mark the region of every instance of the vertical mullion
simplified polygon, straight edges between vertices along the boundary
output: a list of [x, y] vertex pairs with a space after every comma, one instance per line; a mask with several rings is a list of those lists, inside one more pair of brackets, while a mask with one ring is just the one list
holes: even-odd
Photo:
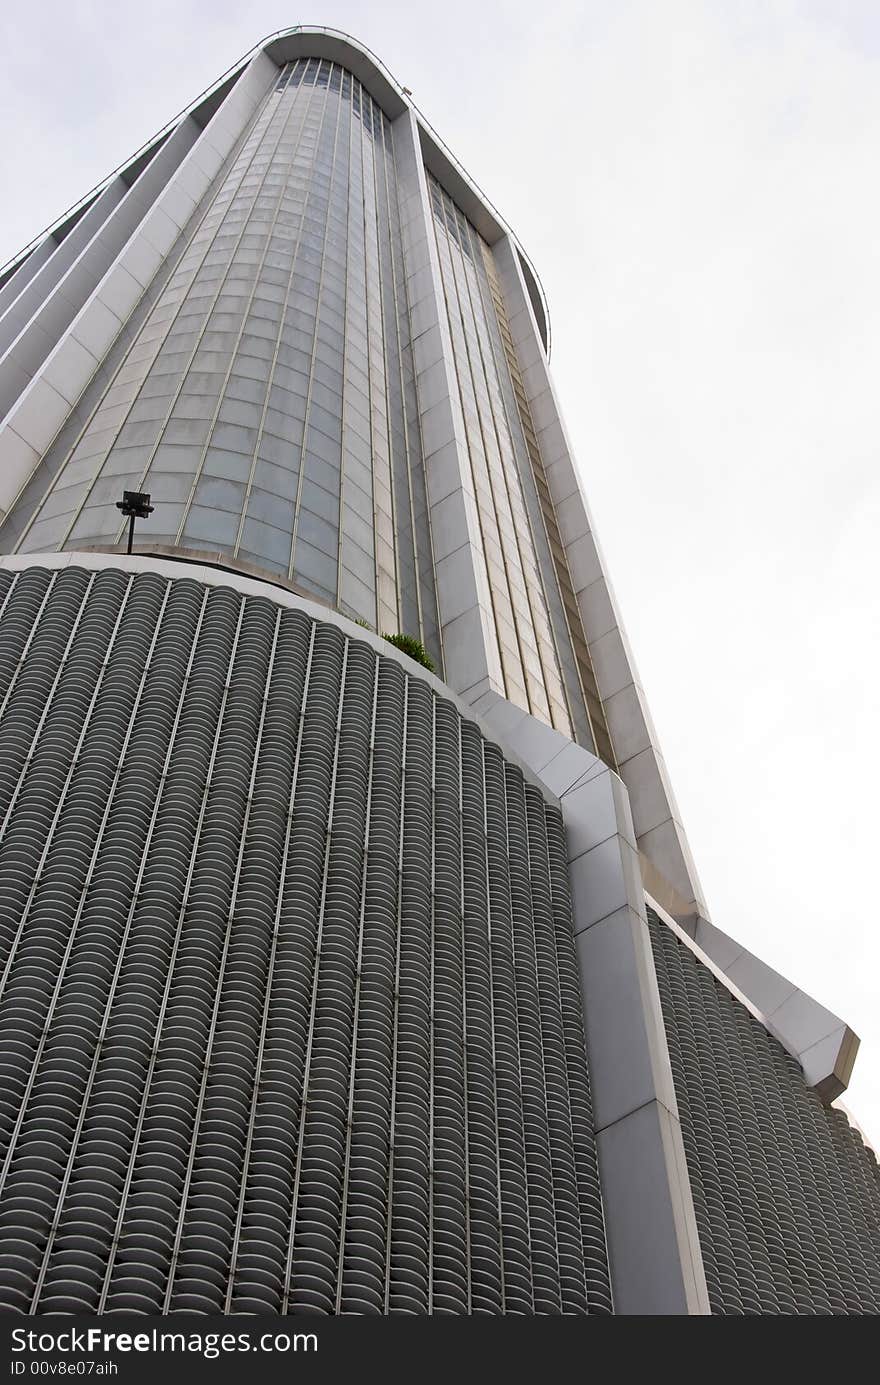
[[[242, 312], [241, 320], [201, 453], [199, 463], [194, 473], [189, 495], [183, 506], [174, 543], [180, 544], [199, 481], [203, 473], [211, 443], [233, 371], [260, 280], [260, 275], [269, 253], [272, 235], [283, 200], [286, 184], [282, 182], [266, 236], [266, 242], [259, 262], [255, 268], [247, 303]], [[181, 392], [193, 359], [209, 327], [213, 311], [225, 284], [237, 263], [236, 252], [245, 236], [278, 149], [291, 126], [295, 125], [294, 116], [301, 115], [300, 137], [308, 115], [309, 107], [301, 114], [293, 102], [284, 119], [269, 157], [266, 173], [257, 188], [251, 208], [243, 221], [236, 245], [229, 257], [228, 268], [221, 281], [186, 370], [182, 375], [175, 396], [175, 401]], [[144, 471], [143, 486], [152, 463], [152, 457]], [[267, 378], [266, 395], [267, 399], [271, 381]]]
[[11, 579], [3, 598], [2, 604], [0, 604], [0, 619], [1, 621], [8, 605], [12, 598], [19, 580], [20, 575], [19, 571], [13, 571], [11, 575]]
[[280, 922], [284, 893], [283, 889], [289, 853], [293, 812], [297, 786], [304, 721], [308, 701], [310, 677], [315, 639], [316, 625], [312, 623], [302, 695], [299, 723], [290, 792], [286, 812], [286, 827], [284, 848], [279, 871], [279, 887], [275, 914], [258, 1051], [256, 1060], [252, 1099], [233, 1243], [230, 1258], [230, 1270], [224, 1312], [231, 1314], [235, 1288], [235, 1278], [247, 1189], [256, 1115], [273, 989]]
[[461, 737], [461, 717], [457, 721], [458, 755], [457, 790], [458, 794], [459, 876], [460, 953], [462, 992], [462, 1009], [461, 1013], [463, 1061], [462, 1066], [464, 1119], [463, 1124], [464, 1168], [466, 1279], [467, 1313], [471, 1315], [473, 1305], [471, 1225], [470, 1148], [470, 1126], [468, 1118], [469, 1083], [468, 1079], [467, 1004], [467, 970], [465, 874], [465, 843], [463, 797], [463, 753]]
[[[471, 249], [472, 274], [468, 272], [467, 265], [463, 263], [464, 279], [471, 315], [474, 322], [477, 353], [485, 385], [497, 453], [502, 502], [511, 520], [514, 550], [523, 586], [549, 713], [551, 679], [548, 674], [539, 636], [539, 622], [545, 626], [547, 639], [552, 643], [553, 636], [539, 569], [535, 565], [539, 587], [534, 593], [526, 577], [526, 558], [529, 552], [526, 539], [534, 555], [534, 540], [515, 465], [515, 457], [509, 423], [502, 427], [492, 397], [488, 359], [495, 363], [491, 351], [491, 341], [487, 342], [486, 305], [481, 295], [476, 255], [480, 250], [476, 231], [465, 221], [465, 229]], [[510, 439], [510, 465], [505, 465], [505, 452], [502, 442], [505, 431]], [[560, 671], [551, 669], [552, 681], [558, 681], [564, 692], [564, 686]], [[523, 674], [527, 689], [531, 677], [523, 659]], [[477, 282], [477, 298], [471, 280], [473, 275]], [[488, 473], [492, 485], [492, 466], [489, 462]], [[570, 725], [561, 729], [567, 733], [572, 729]]]
[[[63, 550], [79, 517], [86, 505], [92, 489], [99, 478], [107, 457], [127, 420], [132, 408], [140, 396], [142, 386], [137, 390], [115, 432], [114, 439], [99, 458], [97, 470], [87, 485], [79, 505], [73, 514], [69, 526], [56, 547]], [[96, 404], [88, 420], [74, 442], [47, 492], [47, 496], [54, 487], [55, 481], [61, 476], [91, 424], [92, 420], [128, 362], [130, 355], [140, 340], [140, 330], [127, 348], [115, 372], [108, 388]], [[180, 384], [170, 401], [164, 422], [160, 428], [156, 443], [147, 462], [137, 489], [142, 489], [153, 455], [161, 440], [199, 345], [198, 341], [192, 352], [187, 366], [181, 376]], [[168, 322], [167, 329], [156, 348], [153, 357], [153, 365], [159, 352], [171, 333], [173, 326], [187, 301], [188, 295], [184, 294]], [[240, 188], [247, 174], [265, 135], [254, 143], [253, 150], [242, 171], [237, 184]], [[189, 239], [188, 245], [192, 245], [212, 211], [215, 199], [212, 200]], [[190, 286], [204, 263], [216, 238], [217, 230], [207, 243], [198, 266], [193, 274]], [[39, 509], [30, 519], [16, 546], [19, 548], [39, 514]], [[265, 105], [259, 115], [255, 116], [250, 128], [250, 135], [254, 136], [259, 126], [261, 117], [265, 114]], [[214, 303], [222, 290], [229, 271], [220, 279]], [[163, 301], [164, 291], [146, 319], [149, 323], [153, 312]], [[234, 177], [235, 168], [234, 164], [226, 178]], [[144, 380], [152, 368], [152, 363], [145, 373]], [[124, 526], [121, 525], [117, 537], [117, 542]], [[247, 151], [246, 140], [241, 152]], [[213, 303], [207, 314], [206, 322], [212, 310]], [[267, 128], [271, 123], [271, 116], [266, 122]], [[204, 327], [198, 338], [203, 335]]]
[[291, 1204], [290, 1226], [287, 1251], [285, 1280], [281, 1313], [287, 1315], [290, 1292], [290, 1280], [295, 1242], [305, 1129], [308, 1106], [310, 1071], [313, 1047], [321, 958], [321, 944], [323, 936], [324, 910], [327, 890], [329, 861], [335, 805], [335, 795], [349, 646], [346, 639], [343, 656], [336, 723], [327, 828], [325, 840], [322, 882], [308, 1033], [304, 1067], [299, 1129], [297, 1141], [296, 1162]]
[[[412, 542], [412, 557], [414, 596], [419, 627], [419, 638], [424, 641], [425, 635], [419, 566], [419, 550], [416, 533], [416, 512], [413, 505], [413, 481], [409, 453], [409, 425], [406, 420], [406, 396], [403, 375], [403, 352], [401, 344], [401, 303], [398, 292], [398, 270], [395, 253], [395, 220], [392, 214], [391, 181], [395, 182], [395, 205], [399, 220], [398, 189], [396, 185], [396, 166], [390, 126], [385, 131], [385, 116], [381, 115], [382, 139], [382, 158], [384, 162], [385, 206], [388, 218], [388, 257], [391, 264], [391, 293], [394, 322], [395, 363], [401, 390], [401, 426], [403, 434], [403, 453], [406, 463], [406, 480], [407, 514]], [[392, 447], [391, 406], [388, 413], [392, 466], [394, 468], [394, 445]], [[425, 521], [430, 536], [430, 519], [425, 506]]]
[[[373, 212], [376, 238], [376, 276], [378, 304], [377, 313], [381, 328], [382, 358], [384, 389], [378, 395], [384, 405], [387, 440], [387, 483], [392, 525], [391, 553], [395, 580], [396, 628], [403, 630], [401, 594], [403, 590], [399, 557], [400, 542], [397, 521], [397, 500], [395, 488], [392, 416], [389, 391], [390, 361], [389, 341], [386, 331], [387, 314], [386, 301], [387, 294], [382, 271], [382, 257], [383, 230], [380, 208], [381, 202], [380, 182], [385, 185], [387, 216], [387, 167], [383, 164], [380, 177], [376, 125], [382, 132], [382, 113], [371, 98], [369, 147], [372, 164]], [[391, 236], [389, 217], [388, 226], [388, 242]], [[414, 575], [416, 591], [418, 584]]]
[[[117, 614], [104, 660], [94, 686], [52, 822], [16, 938], [16, 944], [24, 933], [32, 903], [36, 895], [42, 870], [51, 848], [59, 820], [78, 764], [80, 753], [90, 726], [92, 716], [106, 673], [110, 656], [123, 619], [131, 589], [130, 581], [127, 586]], [[18, 1137], [26, 1115], [27, 1107], [64, 979], [66, 968], [73, 946], [85, 901], [84, 891], [75, 912], [66, 946], [58, 967], [57, 976], [25, 1090], [22, 1096], [18, 1115], [0, 1173], [0, 1196], [3, 1191], [12, 1162]], [[0, 984], [0, 996], [4, 990], [11, 971], [15, 952], [12, 948]], [[95, 580], [92, 573], [79, 615], [85, 610]], [[93, 871], [97, 846], [90, 864], [86, 882], [86, 887]], [[78, 618], [70, 637], [69, 648], [79, 624]], [[43, 717], [48, 713], [48, 700]]]
[[[97, 1310], [99, 1314], [104, 1312], [109, 1293], [119, 1239], [127, 1210], [127, 1203], [139, 1151], [139, 1145], [150, 1097], [152, 1080], [158, 1058], [164, 1018], [168, 1003], [189, 891], [196, 863], [198, 847], [207, 799], [207, 789], [219, 745], [222, 715], [218, 715], [206, 778], [206, 783], [195, 830], [191, 857], [188, 869], [158, 1014], [156, 1020], [153, 1042], [120, 1199], [114, 1232]], [[170, 732], [161, 778], [162, 789], [157, 793], [137, 881], [133, 891], [129, 917], [133, 916], [137, 903], [138, 893], [149, 858], [149, 851], [159, 813], [188, 689], [209, 598], [209, 589], [203, 595], [197, 626], [193, 636], [173, 724]], [[240, 627], [243, 610], [243, 602], [238, 621]]]
[[[534, 703], [522, 647], [521, 632], [522, 621], [516, 607], [509, 573], [510, 555], [503, 539], [498, 496], [492, 473], [492, 464], [484, 414], [479, 401], [473, 350], [469, 343], [466, 323], [468, 316], [473, 323], [473, 333], [476, 338], [476, 324], [469, 296], [466, 303], [467, 283], [464, 253], [460, 241], [461, 234], [456, 217], [457, 210], [445, 193], [441, 197], [449, 253], [450, 273], [460, 329], [463, 359], [460, 374], [472, 396], [480, 445], [472, 447], [468, 429], [468, 447], [474, 472], [474, 491], [483, 534], [483, 506], [480, 501], [480, 489], [476, 483], [475, 457], [485, 484], [490, 509], [489, 518], [504, 568], [504, 586], [500, 591], [489, 570], [487, 583], [494, 615], [497, 615], [499, 601], [506, 607], [516, 644], [516, 655], [519, 667], [516, 680], [521, 683], [527, 710], [534, 713]], [[499, 651], [506, 684], [508, 680], [503, 642], [499, 639]], [[465, 277], [465, 291], [461, 285], [461, 277]]]
[[[201, 1123], [213, 1052], [218, 1017], [222, 1005], [226, 969], [245, 846], [252, 808], [254, 787], [259, 766], [261, 740], [267, 705], [267, 692], [274, 665], [280, 619], [280, 612], [276, 611], [272, 645], [265, 680], [264, 690], [254, 750], [244, 820], [241, 827], [239, 847], [229, 905], [222, 953], [218, 968], [212, 1016], [203, 1063], [203, 1069], [191, 1139], [189, 1158], [180, 1197], [180, 1206], [162, 1312], [166, 1313], [170, 1310], [180, 1246], [183, 1234], [194, 1164], [198, 1148]], [[233, 674], [240, 633], [247, 605], [242, 600], [235, 643], [230, 656], [227, 687], [227, 693]], [[222, 723], [226, 704], [225, 700], [218, 720]]]
[[[12, 813], [56, 692], [78, 629], [95, 577], [94, 572], [90, 577], [52, 682], [46, 693], [44, 705], [30, 744], [22, 769], [0, 828], [0, 844], [12, 819]], [[41, 618], [54, 588], [57, 573], [53, 572], [15, 670], [3, 702], [0, 707], [1, 720], [12, 697], [32, 644], [39, 630]], [[1, 994], [5, 980], [5, 973], [0, 985]]]
[[356, 1073], [358, 1059], [359, 1011], [362, 975], [368, 859], [371, 830], [371, 803], [375, 757], [375, 741], [378, 704], [380, 661], [377, 655], [375, 661], [370, 738], [370, 752], [367, 782], [361, 890], [359, 909], [358, 935], [349, 1084], [347, 1107], [347, 1132], [343, 1168], [338, 1267], [336, 1291], [336, 1313], [340, 1314], [343, 1298], [344, 1260], [353, 1119], [354, 1115]]
[[454, 277], [452, 239], [447, 225], [445, 203], [439, 186], [428, 174], [428, 186], [431, 224], [429, 234], [433, 234], [440, 270], [443, 298], [452, 356], [451, 364], [455, 374], [457, 399], [453, 403], [459, 417], [465, 442], [467, 465], [480, 539], [480, 551], [477, 560], [482, 561], [487, 570], [487, 584], [492, 616], [492, 631], [506, 696], [509, 689], [508, 675], [502, 655], [502, 648], [498, 630], [497, 603], [499, 594], [494, 583], [488, 577], [488, 566], [485, 559], [486, 549], [486, 517], [479, 499], [479, 488], [477, 484], [477, 470], [471, 436], [465, 420], [463, 383], [465, 363], [461, 360], [462, 352], [456, 349], [456, 335], [458, 330], [463, 335], [460, 307]]
[[[95, 580], [94, 572], [89, 578], [54, 678], [46, 696], [44, 705], [25, 760], [3, 822], [0, 826], [0, 845], [8, 826], [12, 823], [13, 811], [36, 749], [40, 734], [47, 719]], [[54, 810], [35, 872], [34, 879], [11, 942], [8, 955], [0, 977], [0, 998], [2, 998], [25, 927], [27, 919], [62, 811], [75, 766], [75, 756], [69, 767]], [[50, 583], [45, 596], [31, 638], [35, 632], [52, 588]], [[20, 659], [18, 669], [22, 668], [31, 643], [29, 639]]]
[[[317, 295], [315, 305], [315, 328], [311, 351], [308, 387], [303, 425], [303, 444], [294, 511], [287, 576], [290, 581], [294, 579], [296, 564], [296, 550], [307, 460], [311, 408], [314, 385], [315, 367], [324, 279], [324, 265], [329, 226], [333, 186], [337, 179], [336, 151], [338, 144], [343, 102], [339, 99], [337, 106], [334, 127], [330, 177], [328, 181], [327, 202]], [[321, 149], [321, 139], [328, 122], [329, 86], [324, 88], [325, 96], [321, 127], [316, 140], [312, 171]], [[306, 205], [312, 193], [310, 184]]]
[[[242, 511], [232, 551], [237, 554], [241, 544], [244, 526], [271, 395], [271, 391], [284, 331], [285, 321], [297, 266], [304, 221], [308, 209], [311, 186], [304, 200], [299, 219], [299, 238], [292, 231], [293, 248], [272, 357], [267, 370], [266, 389], [242, 505]], [[302, 115], [296, 151], [291, 155], [287, 175], [283, 181], [278, 204], [267, 238], [266, 253], [256, 271], [254, 292], [243, 320], [242, 332], [259, 285], [259, 277], [269, 250], [270, 243], [290, 180], [290, 175], [296, 155], [302, 143], [304, 131], [315, 99], [316, 88], [312, 88]]]
[[505, 1243], [503, 1219], [503, 1198], [501, 1164], [501, 1142], [498, 1088], [496, 1026], [495, 985], [492, 951], [493, 931], [493, 917], [489, 845], [489, 823], [485, 757], [486, 742], [481, 738], [481, 755], [480, 760], [481, 774], [482, 824], [486, 886], [487, 980], [489, 1002], [488, 1007], [490, 1020], [492, 1083], [494, 1104], [496, 1168], [501, 1308], [502, 1315], [507, 1313], [507, 1303], [505, 1261]]
[[429, 1224], [428, 1247], [428, 1313], [433, 1314], [434, 1296], [434, 1197], [435, 1163], [435, 972], [436, 944], [435, 940], [436, 886], [436, 789], [437, 699], [435, 694], [432, 698], [431, 778], [431, 800], [434, 811], [432, 815], [431, 891], [430, 944], [430, 973], [429, 1090], [430, 1109], [429, 1114]]
[[402, 736], [402, 750], [397, 879], [397, 912], [394, 997], [392, 1027], [392, 1062], [390, 1104], [390, 1139], [386, 1204], [386, 1249], [384, 1311], [387, 1316], [390, 1308], [393, 1231], [392, 1204], [395, 1169], [394, 1163], [397, 1110], [397, 1092], [401, 959], [402, 910], [407, 768], [407, 741], [410, 679], [405, 676]]
[[[26, 664], [27, 656], [39, 631], [42, 618], [55, 586], [58, 574], [57, 570], [53, 570], [32, 620], [28, 632], [13, 666], [6, 691], [0, 703], [0, 728], [3, 724], [3, 719], [14, 695], [21, 674]], [[51, 688], [47, 691], [44, 709], [24, 760], [21, 775], [23, 777], [33, 752], [50, 701], [53, 695], [67, 652], [66, 648], [59, 663], [59, 667]], [[3, 819], [0, 823], [0, 844], [11, 819], [11, 806], [3, 813]], [[12, 793], [17, 797], [21, 783], [17, 780]]]
[[[346, 330], [348, 322], [349, 296], [350, 227], [352, 210], [351, 170], [353, 161], [354, 133], [355, 123], [349, 82], [349, 99], [344, 98], [344, 72], [340, 81], [339, 100], [341, 122], [344, 114], [348, 122], [348, 146], [347, 165], [349, 176], [345, 199], [345, 249], [346, 263], [342, 296], [343, 300], [341, 337], [342, 341], [340, 366], [342, 378], [340, 416], [340, 469], [338, 515], [337, 593], [341, 603], [343, 591], [343, 549], [345, 540], [346, 425], [347, 383], [346, 360], [347, 341]], [[331, 186], [331, 211], [332, 207], [332, 190]]]
[[[109, 989], [99, 1032], [74, 1134], [52, 1217], [50, 1231], [33, 1294], [31, 1311], [36, 1312], [59, 1226], [67, 1190], [75, 1160], [105, 1036], [122, 966], [133, 916], [129, 914], [120, 941], [117, 958]], [[74, 929], [86, 903], [86, 897], [101, 848], [130, 742], [135, 728], [135, 722], [142, 699], [171, 590], [171, 582], [166, 584], [160, 609], [157, 615], [141, 677], [106, 803], [73, 925]]]

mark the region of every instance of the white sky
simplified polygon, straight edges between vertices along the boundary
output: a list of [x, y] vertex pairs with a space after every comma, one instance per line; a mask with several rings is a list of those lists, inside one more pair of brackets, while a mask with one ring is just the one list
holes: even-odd
[[714, 921], [849, 1021], [864, 1041], [846, 1101], [876, 1144], [880, 1141], [880, 943], [873, 871], [880, 762], [878, 739], [880, 485], [877, 381], [880, 338], [880, 7], [875, 0], [497, 0], [337, 1], [325, 14], [298, 14], [273, 0], [44, 0], [0, 17], [0, 262], [17, 251], [267, 33], [297, 22], [325, 23], [352, 33], [376, 52], [515, 229], [542, 277], [551, 313], [554, 371], [591, 505]]

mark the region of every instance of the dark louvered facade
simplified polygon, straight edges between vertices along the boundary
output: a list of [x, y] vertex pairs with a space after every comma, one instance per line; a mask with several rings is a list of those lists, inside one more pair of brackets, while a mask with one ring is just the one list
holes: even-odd
[[806, 1086], [799, 1064], [650, 909], [649, 923], [711, 1309], [716, 1314], [856, 1314], [880, 1312], [880, 1172], [875, 1156], [841, 1110], [823, 1105], [815, 1091]]
[[73, 567], [0, 574], [0, 1305], [20, 1312], [447, 1313], [581, 1314], [611, 1310], [562, 822], [559, 811], [428, 681], [331, 624], [221, 584]]

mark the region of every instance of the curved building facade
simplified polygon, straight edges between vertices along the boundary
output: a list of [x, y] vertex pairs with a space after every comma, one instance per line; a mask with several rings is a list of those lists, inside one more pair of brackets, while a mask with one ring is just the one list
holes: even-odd
[[[383, 631], [404, 630], [424, 643], [439, 669], [443, 660], [424, 458], [438, 385], [416, 375], [412, 340], [420, 325], [401, 227], [401, 203], [414, 179], [399, 175], [400, 149], [413, 139], [408, 123], [397, 129], [359, 80], [342, 63], [305, 56], [283, 65], [140, 303], [137, 329], [114, 353], [72, 432], [52, 450], [47, 466], [13, 505], [0, 540], [9, 552], [115, 547], [125, 535], [116, 500], [124, 490], [150, 493], [154, 507], [147, 538], [154, 547], [212, 553], [289, 581], [299, 590]], [[593, 737], [529, 463], [526, 441], [502, 338], [505, 317], [489, 246], [435, 179], [429, 177], [430, 199], [423, 227], [435, 242], [441, 282], [432, 303], [451, 342], [455, 382], [445, 402], [464, 432], [467, 485], [476, 502], [493, 655], [507, 695], [570, 734], [576, 724], [589, 745]]]
[[587, 1313], [611, 1306], [561, 815], [533, 783], [422, 677], [301, 609], [179, 576], [72, 568], [0, 574], [2, 833], [0, 840], [2, 1162], [0, 1166], [0, 1303], [23, 1312], [380, 1313]]
[[283, 67], [191, 226], [178, 254], [163, 265], [153, 303], [46, 492], [28, 515], [15, 551], [116, 544], [125, 525], [114, 504], [123, 489], [149, 492], [155, 507], [148, 537], [154, 544], [220, 553], [296, 583], [304, 591], [385, 629], [407, 629], [439, 655], [430, 543], [405, 289], [391, 123], [351, 74], [337, 64], [301, 58]]
[[[874, 1312], [880, 1307], [880, 1209], [876, 1158], [833, 1102], [845, 1088], [859, 1041], [845, 1023], [712, 925], [586, 504], [549, 371], [549, 325], [539, 281], [515, 235], [374, 55], [345, 34], [299, 26], [268, 38], [0, 274], [0, 1308], [22, 1313], [643, 1314]], [[142, 511], [132, 535], [119, 505], [129, 493]], [[434, 672], [385, 641], [388, 634], [429, 659]]]

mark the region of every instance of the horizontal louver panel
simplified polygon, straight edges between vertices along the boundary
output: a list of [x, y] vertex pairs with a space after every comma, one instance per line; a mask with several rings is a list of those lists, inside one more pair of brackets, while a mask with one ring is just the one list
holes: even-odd
[[611, 1309], [561, 816], [454, 707], [391, 659], [298, 611], [187, 579], [71, 569], [0, 574], [0, 1305], [24, 1313], [581, 1313]]
[[717, 1314], [852, 1314], [880, 1312], [880, 1170], [874, 1155], [840, 1110], [825, 1107], [815, 1091], [806, 1085], [799, 1064], [649, 909], [657, 974], [711, 1308]]

